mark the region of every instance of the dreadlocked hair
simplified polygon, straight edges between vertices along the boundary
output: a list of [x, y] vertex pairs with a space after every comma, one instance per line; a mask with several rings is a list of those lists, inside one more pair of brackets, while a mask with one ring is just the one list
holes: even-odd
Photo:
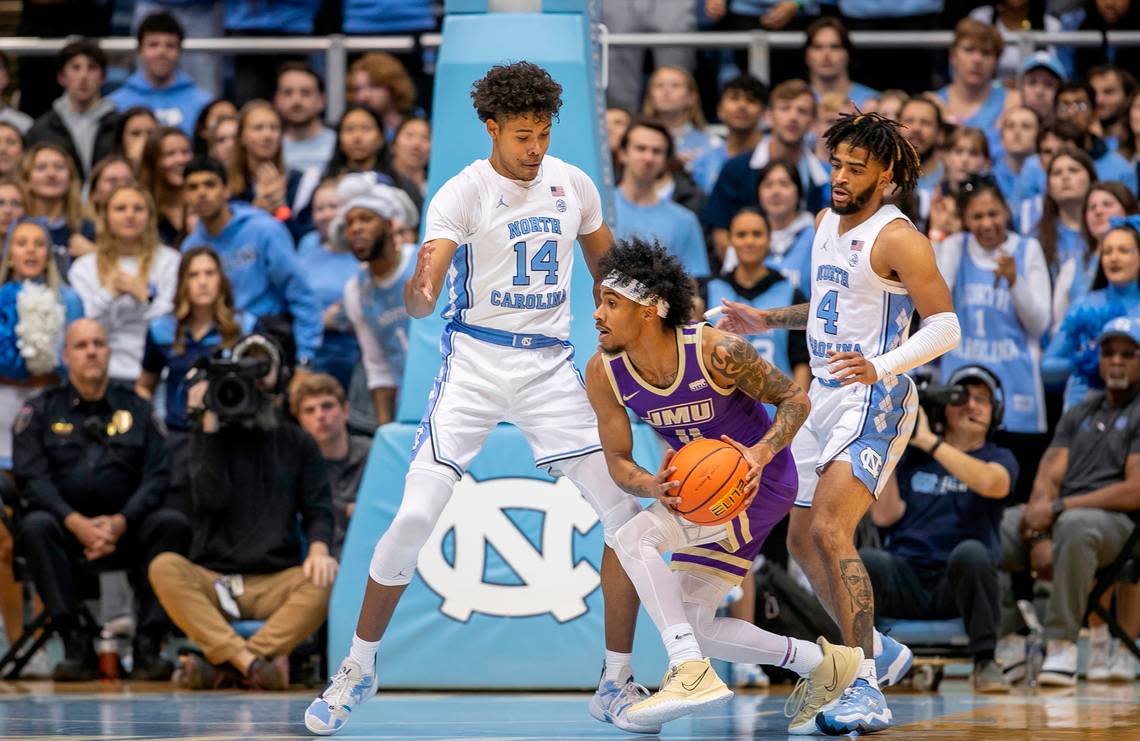
[[849, 147], [865, 149], [876, 160], [891, 171], [893, 182], [904, 195], [916, 187], [920, 172], [920, 157], [911, 143], [902, 136], [898, 123], [877, 113], [863, 113], [857, 109], [854, 113], [839, 115], [838, 119], [824, 134], [828, 149], [834, 152], [840, 143], [847, 143]]
[[604, 277], [615, 271], [625, 278], [631, 278], [645, 285], [650, 293], [666, 301], [669, 306], [667, 314], [663, 321], [667, 327], [676, 327], [686, 322], [691, 314], [694, 295], [694, 281], [685, 271], [680, 261], [672, 255], [657, 241], [650, 242], [634, 237], [629, 239], [617, 241], [609, 252], [600, 259], [599, 274]]

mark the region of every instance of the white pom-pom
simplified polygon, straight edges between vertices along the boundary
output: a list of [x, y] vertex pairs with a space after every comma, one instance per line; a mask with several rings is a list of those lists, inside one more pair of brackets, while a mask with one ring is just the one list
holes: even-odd
[[65, 325], [65, 312], [56, 292], [46, 286], [28, 281], [24, 284], [17, 297], [17, 310], [19, 321], [15, 328], [18, 347], [30, 374], [37, 375], [54, 371], [59, 364], [58, 346]]

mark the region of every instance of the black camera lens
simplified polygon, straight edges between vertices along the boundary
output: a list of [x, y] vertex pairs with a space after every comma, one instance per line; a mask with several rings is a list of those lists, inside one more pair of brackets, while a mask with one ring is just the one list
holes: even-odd
[[220, 380], [216, 392], [216, 399], [221, 406], [226, 409], [235, 409], [243, 406], [246, 400], [247, 394], [246, 385], [240, 379], [230, 378]]

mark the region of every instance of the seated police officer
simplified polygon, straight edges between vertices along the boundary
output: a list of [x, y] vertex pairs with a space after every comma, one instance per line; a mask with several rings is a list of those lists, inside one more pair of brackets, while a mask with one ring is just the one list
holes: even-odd
[[[1120, 317], [1107, 323], [1098, 339], [1100, 376], [1104, 383], [1104, 391], [1092, 392], [1064, 414], [1042, 459], [1028, 504], [1008, 509], [1002, 521], [1002, 568], [1013, 573], [1029, 571], [1034, 578], [1052, 579], [1053, 587], [1046, 605], [1044, 625], [1046, 653], [1039, 677], [1040, 684], [1070, 686], [1076, 684], [1078, 656], [1077, 640], [1097, 568], [1107, 566], [1119, 554], [1134, 525], [1130, 514], [1140, 507], [1140, 318]], [[1011, 665], [1024, 655], [1024, 648], [1018, 640], [1011, 652]], [[1096, 652], [1095, 635], [1089, 658]], [[1129, 657], [1129, 674], [1135, 676]]]
[[859, 549], [874, 589], [876, 611], [879, 616], [904, 619], [963, 618], [974, 660], [973, 685], [980, 692], [1006, 692], [1010, 688], [994, 659], [1000, 616], [999, 592], [1000, 528], [1004, 499], [1014, 487], [1019, 467], [1011, 452], [988, 439], [1001, 422], [1002, 390], [996, 378], [981, 366], [965, 366], [950, 377], [948, 386], [960, 388], [958, 397], [944, 406], [944, 420], [935, 421], [943, 434], [935, 435], [922, 409], [908, 450], [871, 511], [873, 522], [884, 531], [884, 549]]
[[68, 370], [68, 383], [47, 390], [23, 406], [14, 423], [14, 473], [29, 507], [20, 521], [21, 540], [35, 586], [54, 625], [61, 630], [66, 656], [54, 669], [55, 681], [82, 681], [100, 676], [91, 636], [81, 628], [74, 562], [82, 558], [101, 568], [126, 568], [135, 594], [138, 612], [131, 678], [157, 680], [169, 678], [173, 665], [160, 657], [161, 641], [171, 625], [146, 580], [147, 566], [162, 551], [184, 552], [190, 540], [189, 523], [183, 514], [161, 507], [168, 482], [168, 463], [164, 440], [150, 404], [123, 387], [108, 384], [109, 351], [105, 330], [93, 319], [78, 319], [67, 328], [63, 358]]
[[[191, 435], [189, 465], [192, 541], [189, 558], [173, 553], [163, 554], [150, 565], [150, 578], [156, 594], [175, 622], [204, 653], [183, 656], [184, 681], [191, 690], [243, 686], [259, 689], [287, 689], [289, 652], [322, 625], [338, 563], [330, 556], [333, 528], [330, 490], [320, 449], [308, 433], [282, 418], [278, 403], [282, 387], [280, 347], [271, 339], [255, 334], [237, 341], [231, 358], [211, 361], [204, 370], [204, 379], [190, 378], [186, 407], [196, 422]], [[235, 631], [230, 622], [239, 619], [263, 620], [265, 624], [247, 640]]]

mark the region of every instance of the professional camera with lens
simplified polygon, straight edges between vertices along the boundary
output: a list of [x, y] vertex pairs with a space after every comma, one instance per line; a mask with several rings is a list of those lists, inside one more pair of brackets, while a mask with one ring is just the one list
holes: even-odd
[[202, 358], [196, 363], [187, 380], [189, 386], [203, 379], [208, 383], [203, 402], [205, 409], [215, 414], [222, 426], [238, 424], [250, 427], [272, 427], [275, 416], [273, 400], [281, 379], [280, 352], [272, 340], [260, 335], [251, 335], [239, 341], [228, 355]]
[[221, 424], [242, 420], [250, 420], [256, 417], [263, 404], [263, 393], [258, 387], [258, 381], [270, 372], [271, 364], [268, 359], [254, 358], [237, 359], [208, 359], [203, 368], [208, 384], [204, 400], [205, 408], [217, 415]]
[[928, 377], [917, 377], [916, 381], [919, 403], [925, 412], [931, 429], [937, 433], [943, 432], [945, 427], [945, 410], [947, 406], [963, 404], [966, 397], [966, 390], [961, 384], [946, 385], [936, 384]]

